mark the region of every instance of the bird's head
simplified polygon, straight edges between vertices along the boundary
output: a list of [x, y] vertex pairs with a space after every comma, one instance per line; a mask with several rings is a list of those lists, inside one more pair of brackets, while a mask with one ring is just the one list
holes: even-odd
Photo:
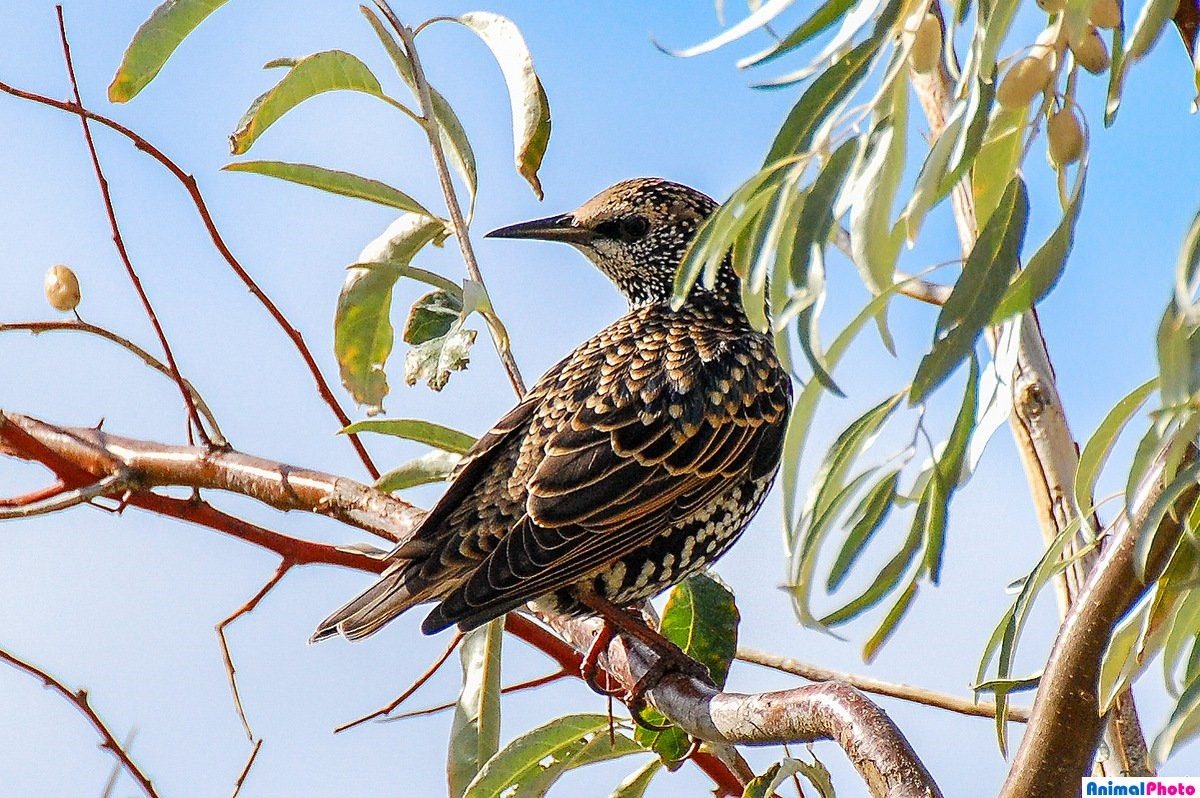
[[668, 301], [672, 294], [674, 278], [686, 250], [698, 227], [717, 208], [717, 203], [705, 194], [684, 185], [657, 178], [638, 178], [621, 182], [605, 190], [571, 212], [501, 228], [488, 233], [488, 237], [548, 240], [568, 243], [580, 250], [607, 276], [613, 281], [633, 307]]

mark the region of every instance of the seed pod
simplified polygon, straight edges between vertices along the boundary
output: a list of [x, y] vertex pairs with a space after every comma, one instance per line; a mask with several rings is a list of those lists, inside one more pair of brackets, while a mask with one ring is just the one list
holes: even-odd
[[1118, 0], [1095, 0], [1089, 15], [1090, 22], [1099, 28], [1116, 29], [1121, 23], [1121, 10]]
[[54, 309], [65, 312], [73, 311], [79, 304], [81, 297], [80, 285], [77, 277], [71, 269], [64, 265], [54, 265], [47, 271], [44, 282], [44, 290], [47, 301]]
[[1049, 14], [1055, 14], [1060, 12], [1065, 8], [1067, 0], [1036, 0], [1038, 6], [1044, 11]]
[[1068, 107], [1050, 116], [1047, 128], [1048, 144], [1050, 159], [1057, 167], [1061, 168], [1076, 162], [1081, 158], [1084, 146], [1084, 139], [1081, 125], [1073, 110]]
[[1103, 40], [1095, 26], [1089, 26], [1089, 30], [1082, 35], [1078, 41], [1072, 42], [1070, 46], [1076, 60], [1084, 69], [1093, 74], [1100, 74], [1107, 70], [1110, 64], [1110, 59], [1108, 51]]
[[996, 99], [1003, 108], [1016, 109], [1025, 107], [1040, 93], [1044, 91], [1052, 74], [1048, 59], [1034, 56], [1027, 56], [1018, 61], [1005, 76], [997, 89]]
[[932, 72], [939, 62], [942, 54], [942, 30], [941, 25], [936, 16], [926, 13], [916, 32], [910, 55], [910, 66], [917, 73], [926, 74]]

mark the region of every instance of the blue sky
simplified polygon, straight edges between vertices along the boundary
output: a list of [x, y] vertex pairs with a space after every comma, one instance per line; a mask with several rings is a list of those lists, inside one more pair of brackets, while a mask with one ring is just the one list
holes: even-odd
[[[510, 111], [498, 70], [484, 47], [463, 29], [438, 25], [421, 37], [423, 61], [470, 131], [482, 172], [475, 232], [573, 207], [610, 183], [634, 175], [662, 175], [725, 197], [755, 169], [797, 92], [756, 92], [732, 62], [764, 44], [759, 40], [690, 61], [665, 56], [650, 41], [686, 46], [719, 31], [709, 2], [459, 3], [397, 2], [407, 22], [484, 7], [520, 24], [550, 99], [555, 127], [542, 175], [547, 197], [540, 205], [511, 167]], [[5, 527], [0, 549], [0, 644], [89, 692], [118, 734], [137, 728], [134, 754], [167, 796], [227, 794], [249, 751], [230, 699], [212, 626], [251, 595], [275, 568], [274, 557], [200, 529], [131, 510], [123, 518], [82, 508]], [[233, 1], [205, 23], [134, 103], [113, 108], [104, 91], [132, 33], [156, 3], [66, 2], [67, 20], [85, 101], [145, 135], [195, 175], [232, 249], [302, 331], [332, 380], [331, 317], [344, 266], [394, 218], [389, 210], [219, 168], [229, 160], [226, 139], [249, 102], [278, 77], [259, 68], [269, 59], [343, 47], [362, 56], [397, 93], [402, 90], [353, 2]], [[1093, 133], [1092, 173], [1076, 248], [1065, 278], [1040, 311], [1072, 426], [1084, 438], [1118, 397], [1153, 373], [1153, 334], [1170, 285], [1177, 244], [1197, 208], [1200, 167], [1186, 58], [1169, 30], [1160, 48], [1133, 71], [1117, 126], [1105, 131], [1099, 120], [1102, 80], [1084, 76], [1081, 95]], [[416, 616], [403, 618], [363, 644], [304, 644], [316, 621], [367, 583], [362, 574], [310, 568], [293, 572], [230, 636], [247, 711], [265, 746], [242, 796], [439, 794], [449, 715], [366, 727], [334, 737], [330, 729], [391, 699], [443, 648], [446, 639], [421, 637]], [[130, 252], [165, 323], [184, 372], [201, 388], [235, 445], [249, 452], [362, 478], [363, 473], [292, 349], [215, 254], [178, 183], [121, 139], [96, 132]], [[875, 619], [849, 627], [846, 643], [800, 628], [788, 608], [777, 495], [718, 569], [739, 596], [745, 642], [805, 660], [965, 695], [987, 634], [1010, 600], [1003, 588], [1030, 568], [1042, 546], [1008, 432], [1000, 430], [975, 478], [955, 502], [943, 586], [925, 590], [901, 631], [868, 668], [857, 654]], [[40, 283], [48, 265], [68, 262], [84, 282], [83, 316], [149, 345], [153, 340], [113, 251], [77, 119], [0, 96], [0, 320], [48, 318]], [[0, 335], [0, 407], [140, 437], [176, 442], [184, 435], [179, 400], [171, 385], [118, 351], [70, 336]], [[618, 294], [574, 252], [548, 244], [477, 240], [482, 266], [528, 381], [624, 310]], [[255, 145], [251, 157], [318, 163], [383, 179], [435, 207], [440, 199], [421, 135], [403, 115], [364, 95], [326, 95], [291, 113]], [[80, 717], [25, 676], [0, 670], [0, 781], [13, 796], [98, 794], [112, 764]], [[840, 426], [906, 382], [929, 339], [933, 313], [910, 302], [893, 310], [898, 360], [865, 335], [838, 372], [850, 398], [826, 404], [803, 464], [806, 478]], [[988, 794], [1006, 772], [988, 721], [885, 701], [948, 795]], [[470, 365], [441, 395], [406, 386], [393, 370], [392, 415], [434, 419], [479, 434], [513, 402], [489, 345], [481, 340]], [[0, 7], [0, 80], [59, 97], [67, 92], [51, 2], [11, 0]], [[604, 703], [575, 681], [505, 700], [504, 740], [565, 711], [603, 712]], [[348, 543], [357, 536], [322, 519], [278, 515], [247, 501], [220, 496], [220, 506], [292, 534]], [[1026, 167], [1033, 194], [1032, 242], [1057, 223], [1049, 172], [1036, 148]], [[956, 240], [945, 212], [934, 214], [918, 248], [903, 257], [910, 270], [955, 256]], [[866, 299], [850, 268], [833, 267], [826, 340]], [[603, 797], [636, 764], [631, 758], [571, 775], [558, 794]], [[1043, 601], [1017, 669], [1035, 670], [1052, 635], [1053, 607]], [[537, 676], [553, 666], [514, 640], [505, 654], [505, 682]], [[35, 488], [45, 479], [36, 469], [0, 460], [0, 494]], [[789, 687], [797, 681], [747, 666], [733, 669], [733, 690]], [[1169, 709], [1153, 671], [1140, 691], [1146, 728], [1155, 729]], [[816, 748], [846, 796], [862, 792], [839, 750], [827, 743]], [[653, 795], [699, 794], [706, 780], [689, 768], [654, 783]], [[459, 673], [449, 667], [413, 700], [413, 708], [455, 696]], [[461, 266], [453, 246], [423, 254], [417, 263], [458, 279]], [[392, 464], [419, 452], [412, 446], [372, 440], [377, 461]], [[1200, 774], [1200, 752], [1193, 746], [1167, 765], [1168, 773]], [[956, 380], [933, 407], [945, 412], [960, 395]], [[1031, 39], [1038, 19], [1029, 13], [1015, 35]], [[401, 286], [397, 306], [422, 294], [420, 286]], [[760, 771], [779, 752], [751, 751]], [[411, 492], [420, 504], [437, 497], [433, 487]]]

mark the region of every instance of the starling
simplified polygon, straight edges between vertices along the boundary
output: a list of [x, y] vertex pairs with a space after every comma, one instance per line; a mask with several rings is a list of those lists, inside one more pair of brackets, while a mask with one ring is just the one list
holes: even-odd
[[416, 604], [438, 601], [421, 626], [428, 635], [453, 625], [467, 631], [532, 601], [547, 610], [576, 615], [629, 606], [652, 596], [711, 564], [736, 540], [760, 506], [777, 471], [791, 398], [791, 380], [776, 356], [771, 336], [753, 330], [742, 308], [739, 281], [727, 259], [710, 288], [699, 284], [677, 309], [671, 303], [675, 275], [695, 231], [717, 206], [711, 198], [682, 184], [650, 178], [621, 181], [570, 213], [501, 228], [488, 236], [565, 242], [577, 248], [617, 285], [631, 310], [561, 360], [463, 457], [446, 492], [408, 541], [392, 552], [393, 563], [376, 584], [323, 621], [312, 640], [341, 634], [352, 640], [366, 636]]

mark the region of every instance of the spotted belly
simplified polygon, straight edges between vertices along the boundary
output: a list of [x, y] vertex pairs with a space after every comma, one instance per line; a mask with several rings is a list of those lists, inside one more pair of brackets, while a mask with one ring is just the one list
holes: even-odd
[[740, 536], [763, 502], [773, 478], [772, 474], [760, 479], [747, 481], [719, 497], [706, 507], [672, 525], [668, 531], [647, 540], [646, 545], [586, 576], [573, 585], [543, 597], [534, 602], [538, 609], [569, 615], [589, 614], [590, 610], [579, 602], [575, 595], [581, 589], [598, 595], [619, 606], [630, 606], [660, 593], [690, 576], [705, 569], [723, 555]]

